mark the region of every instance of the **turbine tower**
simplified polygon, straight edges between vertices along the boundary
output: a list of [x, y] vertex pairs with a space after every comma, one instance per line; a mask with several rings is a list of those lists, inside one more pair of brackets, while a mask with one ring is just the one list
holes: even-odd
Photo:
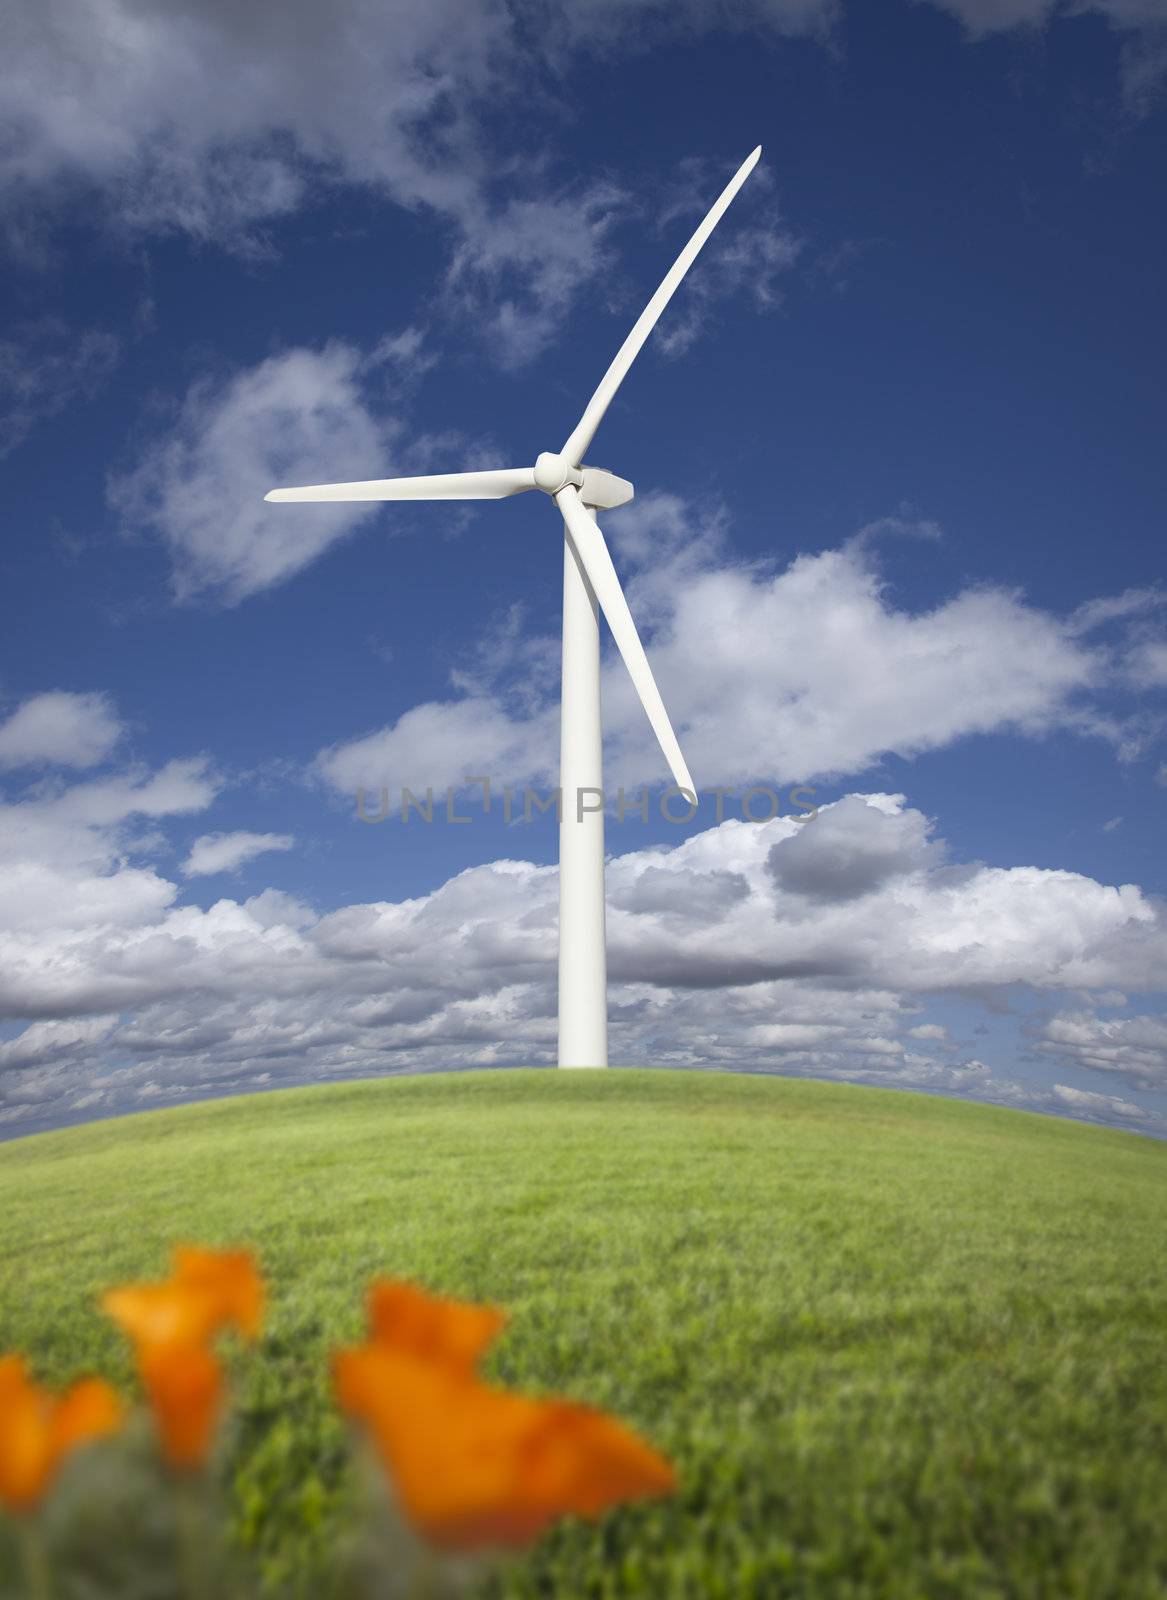
[[632, 500], [632, 483], [583, 462], [600, 422], [647, 337], [711, 233], [760, 158], [760, 145], [746, 159], [696, 230], [629, 333], [560, 451], [540, 453], [532, 467], [273, 489], [264, 498], [272, 502], [313, 502], [495, 499], [538, 488], [554, 499], [564, 523], [560, 785], [559, 971], [558, 1066], [599, 1067], [608, 1063], [599, 612], [604, 614], [678, 789], [696, 803], [696, 790], [656, 684], [595, 514]]

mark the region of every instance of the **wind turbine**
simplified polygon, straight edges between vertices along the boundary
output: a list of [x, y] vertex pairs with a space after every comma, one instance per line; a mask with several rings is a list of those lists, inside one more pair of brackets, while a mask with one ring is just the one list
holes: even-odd
[[625, 339], [560, 452], [542, 452], [531, 467], [274, 489], [264, 497], [269, 502], [315, 502], [496, 499], [538, 488], [553, 498], [564, 522], [560, 795], [559, 960], [558, 1060], [560, 1068], [607, 1066], [607, 1026], [602, 755], [598, 610], [602, 610], [678, 788], [696, 802], [696, 790], [656, 684], [595, 514], [632, 500], [633, 484], [603, 469], [584, 464], [584, 458], [606, 410], [666, 305], [760, 157], [759, 145], [743, 163], [692, 236]]

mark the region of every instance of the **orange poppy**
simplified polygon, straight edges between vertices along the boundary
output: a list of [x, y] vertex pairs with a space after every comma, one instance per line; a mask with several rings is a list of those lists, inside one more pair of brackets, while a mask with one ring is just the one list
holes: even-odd
[[505, 1312], [492, 1306], [449, 1300], [432, 1295], [409, 1282], [385, 1279], [373, 1281], [368, 1294], [369, 1318], [374, 1342], [391, 1345], [420, 1359], [440, 1362], [470, 1371], [509, 1320]]
[[[411, 1286], [379, 1284], [373, 1290], [374, 1337], [367, 1345], [337, 1352], [333, 1370], [341, 1408], [368, 1426], [383, 1464], [394, 1480], [406, 1516], [422, 1535], [437, 1545], [462, 1550], [530, 1542], [560, 1515], [595, 1516], [621, 1501], [671, 1493], [677, 1482], [670, 1463], [620, 1422], [592, 1408], [562, 1400], [537, 1400], [484, 1384], [472, 1371], [473, 1360], [501, 1325], [501, 1313], [436, 1300]], [[477, 1310], [488, 1314], [477, 1321], [465, 1314]]]
[[163, 1345], [144, 1348], [139, 1355], [139, 1368], [157, 1426], [163, 1454], [169, 1465], [179, 1471], [195, 1470], [204, 1464], [212, 1443], [223, 1394], [222, 1365], [209, 1350], [197, 1345]]
[[203, 1343], [226, 1324], [233, 1324], [251, 1339], [257, 1336], [263, 1320], [263, 1284], [249, 1252], [220, 1252], [185, 1246], [174, 1250], [174, 1270], [170, 1279], [160, 1283], [130, 1285], [108, 1291], [101, 1301], [105, 1310], [140, 1346], [182, 1343]]
[[117, 1430], [123, 1418], [123, 1406], [110, 1386], [97, 1379], [82, 1380], [57, 1397], [30, 1381], [24, 1361], [18, 1355], [0, 1358], [0, 1500], [16, 1513], [30, 1512], [44, 1496], [66, 1456], [81, 1445]]
[[174, 1250], [172, 1277], [161, 1283], [129, 1285], [106, 1292], [102, 1307], [136, 1343], [139, 1369], [156, 1421], [165, 1458], [175, 1469], [188, 1470], [201, 1466], [209, 1453], [222, 1401], [224, 1384], [221, 1365], [207, 1347], [212, 1336], [230, 1323], [250, 1338], [257, 1337], [262, 1323], [264, 1291], [253, 1257], [247, 1252], [223, 1252], [185, 1245]]
[[217, 1251], [195, 1246], [178, 1246], [173, 1252], [173, 1280], [191, 1289], [204, 1291], [216, 1300], [222, 1321], [232, 1323], [250, 1339], [256, 1339], [261, 1331], [265, 1299], [263, 1282], [251, 1253], [246, 1251]]
[[222, 1321], [221, 1308], [217, 1298], [200, 1288], [193, 1288], [172, 1279], [162, 1283], [129, 1285], [107, 1291], [102, 1298], [103, 1309], [135, 1342], [140, 1352], [147, 1349], [172, 1346], [202, 1346], [216, 1332]]

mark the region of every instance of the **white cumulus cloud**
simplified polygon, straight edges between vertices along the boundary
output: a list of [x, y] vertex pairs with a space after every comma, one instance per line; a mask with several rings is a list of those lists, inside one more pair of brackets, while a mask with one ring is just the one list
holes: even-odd
[[233, 872], [246, 863], [267, 852], [291, 850], [295, 841], [290, 834], [237, 832], [203, 835], [196, 839], [182, 867], [183, 874], [188, 877]]
[[[1096, 728], [1085, 709], [1090, 692], [1109, 680], [1109, 658], [1074, 625], [1006, 590], [973, 586], [924, 611], [907, 611], [887, 591], [868, 541], [772, 564], [733, 562], [724, 549], [723, 518], [688, 513], [672, 495], [650, 495], [606, 524], [658, 682], [699, 788], [769, 779], [785, 784], [862, 771], [890, 751], [907, 758], [973, 734], [1005, 729], [1038, 734], [1052, 726]], [[488, 771], [498, 783], [545, 782], [557, 760], [557, 704], [532, 686], [555, 677], [530, 673], [532, 642], [519, 638], [508, 655], [505, 636], [497, 654], [457, 673], [463, 696], [416, 705], [391, 726], [342, 741], [319, 755], [320, 771], [341, 792], [381, 785], [457, 785], [465, 774]], [[623, 664], [609, 652], [603, 678], [607, 775], [612, 785], [660, 781], [662, 762]]]
[[[608, 870], [612, 1059], [823, 1075], [954, 1092], [1119, 1121], [1133, 1118], [1115, 1104], [1054, 1102], [1051, 1089], [1020, 1084], [979, 1061], [961, 1058], [918, 1019], [921, 998], [952, 993], [991, 1000], [1025, 986], [1055, 995], [1066, 992], [1162, 991], [1167, 970], [1167, 931], [1160, 910], [1135, 887], [1114, 888], [1075, 873], [953, 863], [924, 819], [897, 796], [852, 796], [834, 809], [858, 841], [846, 859], [871, 856], [863, 809], [876, 812], [879, 870], [842, 897], [830, 874], [810, 873], [796, 894], [780, 887], [782, 852], [796, 857], [831, 810], [812, 821], [724, 822], [669, 848], [658, 846], [613, 854]], [[554, 1059], [557, 872], [522, 860], [499, 860], [461, 872], [426, 895], [319, 911], [271, 889], [246, 900], [220, 899], [206, 909], [184, 904], [162, 876], [156, 900], [123, 894], [120, 916], [82, 917], [63, 895], [52, 914], [0, 931], [0, 1017], [29, 1023], [1, 1057], [0, 1107], [16, 1127], [67, 1114], [79, 1103], [106, 1110], [240, 1087], [456, 1065], [539, 1064]], [[118, 885], [126, 869], [110, 858], [101, 873], [79, 857], [71, 879]], [[95, 1033], [70, 1029], [70, 1019], [95, 1019]]]
[[54, 691], [37, 694], [26, 699], [0, 724], [0, 767], [11, 768], [53, 765], [81, 769], [96, 766], [108, 756], [123, 734], [123, 726], [109, 697], [103, 694]]

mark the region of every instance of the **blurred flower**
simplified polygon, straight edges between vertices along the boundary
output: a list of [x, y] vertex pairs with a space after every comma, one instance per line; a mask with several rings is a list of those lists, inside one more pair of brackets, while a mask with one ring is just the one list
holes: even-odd
[[204, 1292], [216, 1302], [222, 1323], [232, 1323], [250, 1339], [256, 1339], [261, 1331], [265, 1299], [263, 1282], [252, 1254], [247, 1251], [217, 1251], [195, 1246], [178, 1246], [173, 1253], [173, 1280], [189, 1289]]
[[184, 1345], [200, 1346], [206, 1343], [223, 1323], [218, 1301], [197, 1288], [193, 1289], [175, 1280], [161, 1283], [123, 1286], [106, 1292], [102, 1299], [102, 1308], [134, 1340], [139, 1352], [153, 1348]]
[[506, 1312], [491, 1306], [450, 1300], [434, 1296], [408, 1282], [383, 1279], [373, 1281], [368, 1294], [369, 1319], [374, 1342], [382, 1343], [423, 1360], [433, 1361], [471, 1372], [481, 1356], [509, 1321]]
[[32, 1510], [44, 1496], [66, 1456], [78, 1446], [118, 1430], [123, 1418], [123, 1406], [110, 1386], [97, 1379], [82, 1380], [57, 1397], [30, 1381], [24, 1361], [18, 1355], [0, 1358], [0, 1500], [12, 1511], [22, 1513]]
[[152, 1407], [167, 1462], [177, 1470], [191, 1470], [203, 1465], [210, 1448], [223, 1395], [223, 1374], [219, 1361], [207, 1347], [214, 1334], [231, 1324], [251, 1339], [259, 1335], [265, 1291], [253, 1258], [248, 1252], [220, 1252], [187, 1245], [174, 1250], [172, 1277], [161, 1283], [128, 1285], [108, 1291], [101, 1301], [105, 1310], [136, 1343], [139, 1371]]
[[163, 1344], [139, 1349], [139, 1370], [153, 1411], [166, 1462], [178, 1471], [196, 1470], [203, 1465], [210, 1450], [223, 1393], [223, 1375], [220, 1361], [202, 1345]]
[[379, 1283], [369, 1295], [373, 1337], [365, 1345], [338, 1352], [333, 1372], [341, 1408], [368, 1425], [384, 1466], [394, 1479], [405, 1514], [419, 1532], [434, 1544], [462, 1550], [530, 1542], [556, 1517], [572, 1514], [594, 1517], [621, 1501], [672, 1492], [677, 1482], [671, 1464], [621, 1423], [589, 1407], [562, 1400], [536, 1400], [484, 1384], [474, 1372], [474, 1362], [504, 1323], [501, 1312], [439, 1300], [409, 1285]]
[[225, 1325], [234, 1325], [249, 1338], [257, 1337], [262, 1323], [264, 1288], [253, 1258], [248, 1252], [219, 1252], [184, 1245], [174, 1250], [172, 1278], [160, 1283], [130, 1285], [108, 1291], [101, 1301], [105, 1310], [140, 1346], [175, 1343], [203, 1343]]

